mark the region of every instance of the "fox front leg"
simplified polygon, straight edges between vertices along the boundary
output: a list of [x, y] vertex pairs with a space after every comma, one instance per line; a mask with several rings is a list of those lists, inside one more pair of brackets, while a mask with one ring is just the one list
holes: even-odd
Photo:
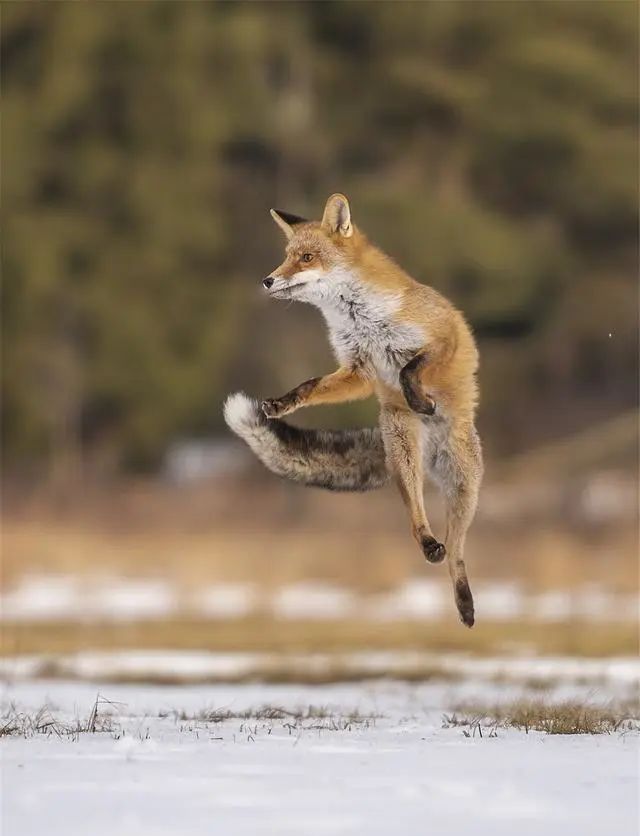
[[271, 418], [280, 418], [294, 411], [304, 405], [308, 400], [311, 394], [317, 387], [322, 378], [316, 377], [302, 383], [284, 395], [279, 398], [265, 399], [262, 403], [262, 410], [266, 417]]
[[424, 389], [421, 373], [426, 369], [430, 361], [427, 351], [423, 351], [412, 358], [400, 371], [400, 384], [406, 401], [412, 411], [420, 414], [433, 415], [436, 407], [436, 402]]
[[302, 383], [284, 395], [279, 398], [267, 399], [262, 402], [262, 412], [269, 418], [280, 418], [302, 407], [314, 405], [343, 402], [360, 399], [368, 397], [373, 391], [372, 382], [359, 374], [357, 370], [349, 368], [340, 368], [334, 373], [320, 377], [313, 378]]

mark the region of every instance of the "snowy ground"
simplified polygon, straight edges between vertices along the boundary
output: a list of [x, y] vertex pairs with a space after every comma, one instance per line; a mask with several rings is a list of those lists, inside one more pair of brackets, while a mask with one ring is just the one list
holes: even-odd
[[[110, 704], [100, 701], [95, 734], [11, 736], [2, 739], [3, 836], [50, 836], [191, 834], [269, 834], [307, 836], [330, 834], [425, 834], [513, 836], [566, 834], [636, 836], [638, 827], [638, 735], [629, 732], [604, 735], [555, 736], [504, 729], [483, 737], [442, 721], [462, 702], [493, 704], [526, 694], [520, 684], [499, 685], [471, 679], [453, 683], [410, 684], [385, 681], [321, 686], [229, 684], [160, 687], [63, 681], [12, 681], [3, 687], [4, 708], [13, 703], [17, 712], [36, 712], [46, 703], [51, 716], [70, 723], [87, 718], [99, 692]], [[550, 700], [579, 699], [601, 704], [630, 696], [629, 683], [611, 681], [588, 685], [562, 684], [546, 694]], [[266, 705], [277, 710], [247, 720], [237, 715]]]
[[[161, 579], [104, 577], [91, 578], [69, 575], [25, 575], [14, 588], [0, 592], [0, 619], [21, 622], [68, 620], [113, 622], [191, 616], [215, 619], [244, 618], [260, 612], [268, 612], [278, 619], [299, 619], [336, 620], [352, 618], [386, 622], [397, 620], [438, 620], [450, 611], [450, 589], [447, 579], [412, 578], [389, 592], [376, 595], [359, 595], [350, 590], [326, 583], [308, 582], [283, 586], [268, 595], [250, 583], [220, 583], [188, 593]], [[638, 621], [639, 599], [636, 593], [617, 593], [589, 584], [569, 589], [560, 589], [528, 594], [517, 582], [495, 581], [477, 581], [474, 587], [475, 607], [485, 620], [507, 621], [522, 618], [542, 622], [560, 622], [570, 619], [617, 622]]]
[[581, 658], [577, 657], [522, 655], [474, 657], [464, 653], [436, 653], [406, 650], [328, 653], [279, 653], [148, 650], [147, 651], [84, 651], [71, 654], [41, 654], [0, 658], [0, 676], [8, 680], [52, 677], [105, 682], [124, 681], [188, 684], [254, 680], [307, 682], [349, 680], [382, 677], [416, 680], [432, 678], [471, 679], [475, 682], [498, 681], [515, 684], [535, 681], [542, 686], [577, 683], [601, 684], [636, 690], [640, 684], [640, 659], [632, 657]]

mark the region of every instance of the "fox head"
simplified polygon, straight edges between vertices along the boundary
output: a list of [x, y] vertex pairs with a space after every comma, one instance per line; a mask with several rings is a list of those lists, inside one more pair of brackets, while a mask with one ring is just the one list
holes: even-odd
[[361, 237], [352, 223], [349, 202], [343, 194], [333, 194], [327, 201], [321, 222], [311, 221], [279, 210], [271, 209], [271, 216], [284, 233], [287, 239], [285, 260], [262, 283], [271, 297], [303, 301], [320, 305], [340, 292], [340, 286], [351, 280], [353, 272], [353, 262]]

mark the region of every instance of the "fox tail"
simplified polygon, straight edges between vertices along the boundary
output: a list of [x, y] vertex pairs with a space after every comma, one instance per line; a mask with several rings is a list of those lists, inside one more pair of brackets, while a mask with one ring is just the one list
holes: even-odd
[[297, 428], [279, 419], [269, 419], [263, 414], [258, 402], [239, 391], [228, 397], [224, 405], [224, 418], [231, 430], [244, 440], [264, 465], [276, 475], [310, 486], [319, 487], [335, 491], [367, 491], [383, 486], [389, 479], [381, 434], [379, 428], [366, 428], [354, 430], [314, 430]]

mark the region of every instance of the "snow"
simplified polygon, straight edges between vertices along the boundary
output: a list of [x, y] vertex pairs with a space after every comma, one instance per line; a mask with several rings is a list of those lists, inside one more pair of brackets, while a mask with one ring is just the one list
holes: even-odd
[[526, 609], [526, 602], [518, 583], [497, 582], [489, 586], [481, 585], [475, 597], [477, 612], [482, 612], [487, 620], [495, 620], [499, 621], [510, 620], [517, 620]]
[[266, 680], [283, 677], [305, 679], [331, 676], [342, 679], [369, 677], [426, 677], [436, 675], [479, 682], [500, 681], [515, 683], [531, 681], [554, 683], [590, 682], [597, 685], [607, 683], [636, 688], [640, 683], [640, 659], [632, 657], [581, 658], [557, 656], [491, 656], [477, 657], [456, 653], [432, 653], [420, 651], [365, 651], [341, 653], [270, 654], [266, 653], [153, 650], [85, 651], [67, 655], [31, 655], [0, 658], [0, 675], [9, 680], [38, 678], [53, 672], [58, 676], [107, 681], [133, 679], [141, 681], [220, 682], [252, 678]]
[[206, 587], [197, 594], [192, 601], [194, 613], [209, 618], [222, 619], [247, 617], [255, 611], [258, 600], [256, 591], [252, 584], [234, 584], [226, 583], [210, 587]]
[[[458, 727], [443, 728], [442, 716], [461, 700], [476, 699], [489, 704], [519, 696], [521, 688], [470, 681], [453, 685], [379, 682], [325, 686], [276, 685], [154, 686], [110, 685], [59, 681], [15, 682], [5, 686], [3, 699], [21, 710], [35, 711], [46, 702], [56, 717], [87, 717], [99, 691], [113, 705], [100, 704], [100, 712], [111, 712], [112, 731], [71, 737], [61, 736], [9, 737], [2, 740], [3, 836], [104, 836], [157, 836], [161, 834], [238, 836], [354, 834], [439, 834], [473, 836], [531, 836], [563, 834], [636, 836], [638, 823], [638, 737], [632, 733], [597, 736], [554, 736], [501, 729], [496, 737], [466, 737]], [[237, 716], [215, 724], [183, 717], [205, 709], [223, 708], [236, 713], [267, 704], [288, 709], [322, 707], [333, 719], [348, 718], [356, 710], [372, 719], [349, 725], [310, 720], [242, 720]], [[556, 699], [579, 694], [599, 703], [611, 699], [611, 689], [564, 685], [551, 694]]]
[[326, 619], [347, 618], [355, 612], [355, 604], [354, 595], [345, 590], [329, 584], [311, 583], [307, 582], [285, 586], [274, 596], [272, 607], [276, 617], [288, 619]]
[[26, 576], [17, 588], [0, 596], [0, 611], [3, 619], [11, 621], [37, 621], [107, 619], [113, 621], [160, 618], [174, 615], [178, 607], [176, 592], [167, 582], [159, 579], [129, 579], [123, 578], [95, 579], [92, 585], [82, 584], [80, 577], [63, 575]]
[[[139, 618], [160, 618], [172, 615], [177, 609], [177, 603], [175, 593], [167, 582], [156, 580], [130, 580], [126, 581], [122, 580], [94, 594], [98, 597], [90, 611], [117, 621]], [[91, 608], [91, 598], [88, 604]]]
[[566, 590], [551, 590], [551, 591], [538, 595], [531, 608], [533, 618], [541, 621], [554, 622], [562, 621], [572, 610], [573, 602], [571, 593]]
[[51, 620], [64, 618], [68, 612], [74, 610], [80, 597], [77, 579], [71, 576], [57, 575], [25, 576], [17, 588], [9, 592], [4, 593], [0, 598], [0, 611], [4, 620]]
[[371, 618], [387, 621], [392, 621], [404, 619], [437, 619], [446, 614], [447, 608], [451, 601], [451, 594], [449, 589], [441, 584], [424, 579], [416, 579], [405, 583], [392, 592], [382, 595], [375, 596], [368, 606], [367, 615]]
[[[243, 618], [268, 610], [279, 619], [333, 620], [360, 618], [379, 621], [418, 620], [437, 620], [452, 613], [452, 602], [448, 579], [413, 578], [384, 593], [368, 595], [325, 582], [309, 581], [294, 583], [275, 588], [269, 593], [257, 589], [254, 583], [226, 582], [200, 587], [193, 591], [183, 590], [157, 578], [82, 577], [67, 575], [25, 575], [17, 586], [0, 594], [0, 618], [9, 621], [20, 622], [42, 620], [112, 621], [139, 620], [172, 617]], [[530, 618], [534, 620], [556, 622], [577, 618], [586, 622], [637, 621], [640, 613], [638, 594], [619, 594], [590, 584], [570, 590], [560, 589], [537, 593], [526, 593], [518, 583], [495, 580], [474, 582], [476, 611], [484, 620], [503, 621]]]

